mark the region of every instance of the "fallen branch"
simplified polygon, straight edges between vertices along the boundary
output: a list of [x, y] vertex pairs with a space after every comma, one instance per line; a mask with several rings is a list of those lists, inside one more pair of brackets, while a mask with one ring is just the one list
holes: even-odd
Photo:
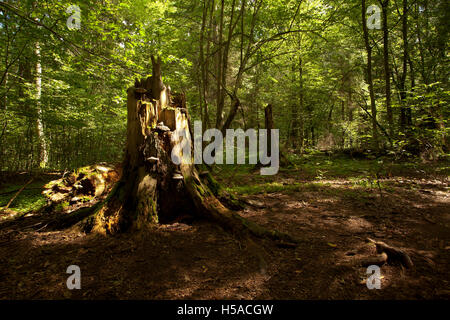
[[380, 254], [373, 257], [369, 257], [359, 258], [353, 260], [352, 264], [358, 266], [367, 267], [371, 265], [375, 265], [380, 266], [384, 265], [387, 262], [388, 258], [387, 254], [384, 252]]
[[23, 187], [19, 189], [17, 193], [13, 196], [4, 208], [3, 210], [7, 210], [12, 203], [17, 197], [25, 188], [27, 185], [31, 183], [34, 179], [35, 178], [31, 178]]

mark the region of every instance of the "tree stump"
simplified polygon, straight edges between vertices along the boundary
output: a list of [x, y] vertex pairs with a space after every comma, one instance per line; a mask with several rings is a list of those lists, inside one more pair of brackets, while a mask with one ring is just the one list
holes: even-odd
[[[87, 219], [86, 208], [79, 216], [75, 211], [71, 216], [71, 225], [77, 216], [85, 218], [84, 231], [94, 230], [101, 233], [112, 234], [140, 227], [146, 224], [175, 221], [178, 217], [188, 214], [210, 220], [239, 236], [249, 239], [249, 235], [274, 239], [283, 243], [294, 244], [298, 242], [288, 235], [277, 231], [267, 229], [243, 218], [237, 213], [225, 207], [219, 199], [224, 196], [224, 192], [214, 192], [209, 188], [214, 184], [208, 174], [201, 179], [194, 165], [192, 150], [193, 146], [190, 128], [190, 122], [184, 95], [171, 93], [161, 80], [160, 59], [152, 58], [153, 66], [152, 77], [141, 80], [136, 79], [135, 86], [127, 89], [127, 139], [125, 156], [122, 167], [122, 176], [105, 200], [93, 207]], [[215, 185], [212, 190], [221, 190]], [[69, 223], [60, 223], [65, 227]]]

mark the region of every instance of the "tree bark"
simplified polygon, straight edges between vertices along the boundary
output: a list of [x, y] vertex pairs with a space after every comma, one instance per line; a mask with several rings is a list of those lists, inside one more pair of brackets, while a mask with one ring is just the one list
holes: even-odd
[[223, 118], [224, 96], [224, 91], [222, 82], [223, 78], [222, 76], [223, 68], [223, 58], [222, 54], [223, 50], [222, 47], [223, 31], [224, 9], [224, 0], [221, 0], [221, 8], [219, 24], [218, 54], [217, 69], [217, 97], [216, 120], [216, 128], [220, 128], [222, 123]]
[[36, 65], [36, 98], [37, 110], [36, 127], [39, 145], [39, 167], [43, 168], [47, 167], [48, 163], [48, 148], [45, 137], [43, 124], [42, 117], [41, 96], [42, 88], [42, 74], [41, 59], [40, 46], [37, 41], [35, 45]]
[[389, 126], [389, 132], [391, 137], [394, 137], [394, 128], [393, 113], [391, 105], [391, 92], [390, 75], [389, 52], [389, 40], [388, 17], [388, 10], [389, 0], [381, 0], [382, 8], [382, 14], [383, 20], [382, 18], [383, 30], [383, 44], [384, 64], [385, 86], [386, 110], [387, 114], [387, 118]]
[[[204, 49], [204, 43], [207, 15], [208, 17], [208, 6], [209, 2], [206, 0], [204, 0], [203, 3], [202, 24], [200, 34], [200, 44], [199, 61], [201, 73], [200, 80], [200, 87], [199, 85], [200, 93], [201, 119], [203, 124], [202, 128], [208, 128], [208, 123], [209, 115], [207, 98], [208, 76], [208, 72], [207, 70], [208, 66], [208, 62], [205, 58]], [[207, 39], [207, 49], [206, 56], [209, 57], [209, 42]], [[208, 32], [209, 35], [209, 29]]]
[[405, 132], [406, 127], [410, 125], [409, 117], [411, 112], [406, 104], [406, 96], [407, 98], [406, 88], [407, 68], [409, 56], [408, 47], [408, 23], [407, 25], [408, 17], [408, 0], [403, 0], [402, 28], [403, 48], [403, 68], [399, 86], [400, 88], [401, 107], [400, 122], [400, 128], [402, 132]]
[[[265, 114], [265, 127], [267, 131], [268, 129], [267, 136], [268, 154], [272, 154], [272, 150], [271, 145], [272, 145], [271, 136], [270, 130], [276, 129], [275, 128], [273, 117], [273, 108], [271, 104], [268, 104], [264, 110]], [[294, 164], [286, 157], [285, 153], [282, 149], [281, 151], [281, 145], [279, 149], [280, 165], [284, 167], [292, 165]]]
[[367, 55], [367, 79], [369, 88], [370, 102], [371, 107], [372, 129], [373, 146], [376, 151], [379, 147], [378, 139], [377, 122], [377, 113], [373, 82], [372, 75], [372, 47], [370, 46], [369, 39], [367, 24], [366, 11], [367, 10], [366, 5], [366, 1], [362, 0], [362, 21], [364, 37], [365, 44]]
[[301, 54], [301, 48], [302, 44], [301, 40], [301, 34], [299, 34], [299, 51], [300, 49], [299, 58], [299, 65], [298, 69], [299, 75], [299, 102], [298, 121], [299, 127], [297, 128], [298, 132], [299, 144], [299, 149], [301, 153], [303, 153], [304, 143], [304, 125], [305, 121], [304, 106], [304, 93], [303, 86], [304, 88], [303, 79], [303, 60]]

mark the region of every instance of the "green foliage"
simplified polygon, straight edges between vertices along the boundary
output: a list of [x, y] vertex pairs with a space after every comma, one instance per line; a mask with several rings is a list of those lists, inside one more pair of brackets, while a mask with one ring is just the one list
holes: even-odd
[[[102, 161], [113, 162], [122, 160], [126, 130], [126, 90], [136, 78], [151, 75], [151, 55], [162, 56], [164, 82], [172, 87], [172, 91], [185, 92], [192, 119], [204, 119], [207, 105], [209, 126], [214, 126], [218, 115], [218, 97], [224, 96], [223, 117], [228, 117], [233, 103], [229, 95], [239, 98], [241, 105], [231, 120], [231, 127], [264, 128], [264, 107], [270, 102], [274, 107], [274, 120], [286, 149], [298, 154], [313, 150], [335, 150], [352, 149], [372, 152], [373, 133], [366, 70], [367, 56], [362, 34], [360, 1], [315, 0], [311, 1], [278, 0], [274, 1], [224, 1], [223, 17], [221, 13], [221, 2], [180, 0], [110, 0], [78, 1], [81, 11], [81, 30], [69, 30], [66, 25], [68, 15], [65, 10], [73, 2], [48, 0], [4, 2], [0, 6], [0, 76], [2, 80], [0, 87], [0, 170], [17, 171], [25, 170], [72, 169]], [[400, 160], [419, 155], [424, 162], [449, 155], [448, 126], [449, 113], [448, 60], [448, 5], [443, 1], [421, 3], [408, 1], [407, 23], [408, 57], [403, 90], [401, 86], [405, 45], [402, 36], [403, 0], [389, 1], [389, 14], [390, 62], [392, 74], [392, 102], [395, 126], [391, 137], [386, 118], [381, 30], [370, 30], [370, 44], [373, 48], [373, 69], [380, 147]], [[42, 68], [42, 93], [38, 97], [36, 83], [38, 61]], [[218, 83], [219, 68], [225, 72], [223, 88]], [[402, 126], [400, 117], [404, 110], [408, 116], [408, 123]], [[47, 149], [49, 156], [48, 163], [42, 156], [42, 149]], [[43, 126], [42, 138], [37, 129], [40, 120]], [[314, 174], [320, 177], [325, 174], [314, 169]], [[220, 16], [223, 20], [223, 29], [220, 35]], [[40, 54], [34, 49], [38, 43]]]

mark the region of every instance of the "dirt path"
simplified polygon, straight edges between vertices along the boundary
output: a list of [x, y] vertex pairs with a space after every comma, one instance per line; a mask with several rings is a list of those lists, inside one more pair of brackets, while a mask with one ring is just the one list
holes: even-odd
[[[251, 194], [245, 197], [253, 204], [242, 211], [242, 215], [259, 223], [287, 232], [301, 240], [298, 248], [280, 248], [269, 242], [259, 242], [265, 252], [265, 264], [252, 252], [232, 236], [207, 222], [197, 221], [190, 225], [181, 223], [150, 228], [136, 234], [124, 234], [113, 237], [104, 237], [93, 234], [87, 235], [75, 229], [52, 232], [37, 231], [26, 227], [26, 218], [16, 223], [0, 224], [0, 299], [301, 299], [450, 299], [450, 231], [450, 204], [448, 180], [396, 177], [383, 180], [384, 189], [363, 188], [348, 179], [323, 179], [318, 183], [290, 172], [277, 176], [277, 183], [287, 186], [286, 191]], [[382, 290], [370, 290], [365, 286], [366, 268], [350, 266], [346, 263], [354, 257], [374, 255], [375, 247], [364, 240], [368, 237], [385, 242], [403, 249], [411, 256], [415, 268], [407, 269], [397, 264], [384, 265], [382, 269]], [[73, 264], [80, 266], [82, 289], [69, 291], [66, 287], [67, 267]], [[236, 180], [218, 178], [226, 185], [234, 185]], [[244, 183], [257, 183], [260, 177], [255, 176]], [[299, 188], [287, 188], [295, 183], [299, 183]]]

